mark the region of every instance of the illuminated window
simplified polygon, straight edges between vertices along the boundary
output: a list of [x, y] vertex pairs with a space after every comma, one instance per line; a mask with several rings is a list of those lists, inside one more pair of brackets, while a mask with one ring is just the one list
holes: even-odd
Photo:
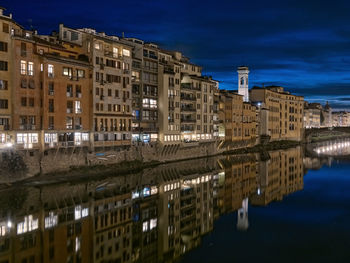
[[28, 74], [29, 76], [33, 76], [34, 74], [34, 63], [32, 62], [28, 62]]
[[53, 77], [54, 75], [54, 66], [52, 64], [48, 64], [48, 77]]
[[82, 133], [82, 141], [89, 141], [89, 134], [87, 133]]
[[113, 57], [117, 58], [118, 56], [118, 48], [114, 47], [113, 48]]
[[72, 68], [67, 67], [63, 67], [63, 74], [64, 76], [68, 76], [71, 77], [72, 75]]
[[123, 56], [127, 56], [130, 57], [130, 50], [124, 49], [123, 50]]
[[95, 45], [94, 46], [96, 50], [100, 50], [100, 44], [99, 43], [95, 43]]
[[57, 134], [55, 133], [45, 133], [44, 138], [45, 143], [57, 143]]
[[20, 64], [21, 62], [21, 69], [20, 67], [21, 73], [22, 75], [26, 75], [26, 61], [21, 60]]
[[82, 112], [81, 106], [81, 102], [79, 101], [75, 101], [75, 113], [78, 114]]
[[77, 74], [78, 78], [84, 78], [85, 76], [85, 71], [81, 69], [77, 69]]

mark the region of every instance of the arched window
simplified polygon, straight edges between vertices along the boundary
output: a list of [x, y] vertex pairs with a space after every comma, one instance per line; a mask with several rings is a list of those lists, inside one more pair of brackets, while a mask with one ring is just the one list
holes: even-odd
[[241, 85], [244, 85], [244, 77], [241, 77]]

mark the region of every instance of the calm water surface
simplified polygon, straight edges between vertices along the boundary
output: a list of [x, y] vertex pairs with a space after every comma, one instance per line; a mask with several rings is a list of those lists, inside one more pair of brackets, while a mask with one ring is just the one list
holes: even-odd
[[310, 157], [301, 147], [262, 155], [255, 154], [204, 159], [164, 165], [135, 174], [92, 180], [86, 182], [46, 183], [40, 180], [16, 186], [10, 186], [0, 191], [0, 263], [11, 262], [190, 262], [350, 262], [350, 160], [325, 157]]

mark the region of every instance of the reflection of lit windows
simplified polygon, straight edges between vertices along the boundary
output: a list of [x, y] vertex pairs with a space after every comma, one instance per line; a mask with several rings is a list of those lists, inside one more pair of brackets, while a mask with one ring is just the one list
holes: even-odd
[[146, 221], [147, 222], [143, 222], [143, 232], [149, 231], [148, 230], [148, 222]]
[[150, 222], [150, 230], [151, 230], [157, 226], [157, 218], [153, 218], [155, 219], [151, 219]]
[[75, 252], [78, 252], [80, 250], [81, 242], [80, 237], [76, 237], [75, 240]]
[[24, 222], [21, 222], [17, 224], [17, 234], [21, 234], [32, 231], [38, 229], [38, 219], [33, 219], [33, 216], [31, 215], [24, 217]]
[[53, 213], [54, 212], [49, 212], [49, 216], [47, 217], [45, 217], [45, 229], [48, 228], [50, 228], [56, 226], [58, 222], [58, 216]]
[[151, 189], [151, 195], [157, 194], [158, 192], [158, 188], [156, 186], [152, 186]]
[[132, 192], [132, 199], [134, 199], [139, 198], [140, 194], [138, 191], [134, 191], [136, 192]]
[[150, 195], [150, 189], [148, 188], [144, 188], [143, 191], [143, 196], [145, 197]]
[[76, 206], [75, 209], [75, 220], [77, 220], [81, 218], [81, 206], [79, 205], [80, 206]]
[[88, 208], [84, 208], [82, 211], [82, 217], [87, 217], [89, 213], [89, 212]]

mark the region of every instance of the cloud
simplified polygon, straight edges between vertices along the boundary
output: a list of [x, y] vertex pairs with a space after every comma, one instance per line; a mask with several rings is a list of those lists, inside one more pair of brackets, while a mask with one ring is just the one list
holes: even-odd
[[[27, 27], [31, 24], [45, 34], [57, 29], [60, 22], [72, 27], [91, 27], [107, 33], [121, 35], [122, 31], [129, 37], [135, 37], [160, 44], [163, 48], [181, 51], [195, 63], [202, 65], [205, 73], [221, 81], [220, 85], [225, 88], [235, 89], [237, 84], [236, 66], [244, 64], [250, 66], [250, 85], [274, 84], [284, 86], [288, 89], [311, 99], [320, 95], [326, 95], [331, 98], [344, 97], [349, 93], [350, 43], [350, 2], [341, 0], [333, 4], [325, 1], [307, 0], [309, 1], [293, 0], [278, 1], [274, 0], [260, 1], [256, 0], [238, 1], [218, 0], [214, 2], [205, 0], [199, 2], [194, 0], [165, 2], [160, 0], [146, 1], [136, 0], [124, 2], [108, 0], [102, 0], [98, 3], [79, 0], [44, 1], [34, 0], [29, 4], [23, 0], [10, 1], [4, 0], [2, 4], [11, 12], [19, 23]], [[337, 99], [337, 103], [341, 104], [342, 99]]]

